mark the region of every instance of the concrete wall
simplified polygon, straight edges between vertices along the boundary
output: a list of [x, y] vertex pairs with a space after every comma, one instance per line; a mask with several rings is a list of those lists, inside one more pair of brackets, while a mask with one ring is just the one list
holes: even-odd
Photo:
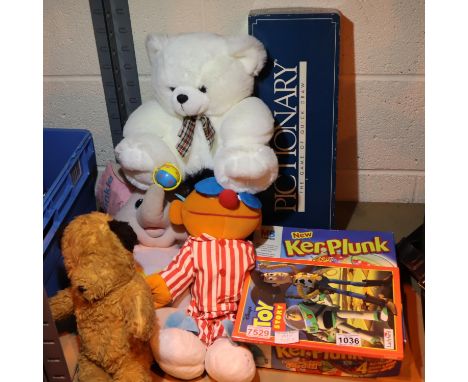
[[[337, 175], [337, 199], [388, 202], [424, 202], [424, 0], [293, 0], [289, 1], [273, 0], [263, 1], [243, 0], [129, 0], [137, 61], [143, 102], [151, 97], [149, 70], [144, 44], [146, 34], [152, 32], [177, 33], [203, 30], [224, 34], [247, 33], [247, 13], [252, 9], [271, 7], [318, 7], [339, 9], [342, 14], [342, 44]], [[99, 165], [103, 166], [114, 158], [89, 8], [88, 0], [44, 0], [44, 126], [91, 128], [94, 137]]]

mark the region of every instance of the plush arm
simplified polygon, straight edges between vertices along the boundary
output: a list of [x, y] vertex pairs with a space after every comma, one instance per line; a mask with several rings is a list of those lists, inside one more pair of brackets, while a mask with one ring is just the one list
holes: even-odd
[[154, 308], [158, 308], [163, 307], [167, 305], [172, 301], [172, 297], [170, 291], [161, 275], [156, 273], [149, 276], [146, 279], [147, 284], [150, 286], [151, 291], [153, 300]]
[[70, 316], [74, 313], [73, 299], [72, 298], [71, 288], [67, 288], [60, 291], [54, 296], [49, 299], [49, 303], [51, 311], [52, 316], [54, 320], [60, 320], [65, 319]]
[[125, 316], [125, 324], [128, 330], [134, 337], [143, 341], [148, 341], [151, 335], [154, 324], [155, 318], [152, 296], [147, 285], [140, 275], [137, 275], [132, 282], [133, 287], [126, 297], [127, 301], [124, 305], [126, 307]]
[[254, 97], [248, 97], [237, 104], [228, 112], [223, 120], [220, 132], [222, 145], [225, 147], [236, 147], [254, 144], [267, 145], [273, 135], [274, 120], [271, 112], [264, 102], [258, 98]]
[[146, 280], [150, 287], [152, 292], [154, 305], [157, 308], [167, 305], [170, 302], [174, 300], [188, 288], [192, 281], [193, 275], [193, 257], [191, 252], [191, 248], [187, 243], [181, 248], [179, 253], [167, 267], [159, 274], [154, 274], [147, 277]]
[[151, 100], [142, 104], [131, 114], [124, 127], [123, 134], [124, 138], [115, 148], [115, 153], [117, 160], [121, 165], [127, 179], [135, 186], [140, 189], [145, 190], [152, 184], [152, 173], [155, 168], [166, 162], [172, 162], [182, 169], [181, 163], [177, 162], [178, 158], [173, 153], [164, 138], [170, 135], [171, 127], [179, 121], [174, 117], [167, 114], [156, 100]]
[[278, 173], [278, 162], [275, 152], [267, 145], [273, 134], [274, 121], [270, 111], [260, 99], [254, 97], [250, 97], [243, 100], [229, 111], [222, 123], [220, 130], [220, 145], [216, 152], [214, 159], [214, 171], [217, 181], [225, 188], [233, 189], [238, 192], [245, 192], [256, 193], [264, 190], [270, 186], [276, 178]]
[[156, 166], [157, 167], [167, 162], [177, 163], [176, 158], [165, 142], [157, 134], [151, 133], [140, 133], [125, 138], [116, 146], [115, 153], [118, 160], [124, 170], [143, 171], [152, 172]]

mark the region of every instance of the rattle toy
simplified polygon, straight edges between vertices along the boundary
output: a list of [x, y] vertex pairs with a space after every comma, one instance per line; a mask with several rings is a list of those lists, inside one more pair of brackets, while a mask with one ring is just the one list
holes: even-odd
[[158, 185], [166, 191], [171, 191], [177, 188], [180, 184], [182, 179], [180, 172], [177, 167], [173, 163], [168, 162], [155, 169], [153, 173], [153, 182]]

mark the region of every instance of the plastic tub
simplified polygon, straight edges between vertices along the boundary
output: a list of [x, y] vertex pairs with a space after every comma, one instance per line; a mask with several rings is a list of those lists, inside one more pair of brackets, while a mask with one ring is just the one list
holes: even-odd
[[96, 210], [96, 202], [94, 189], [97, 173], [95, 151], [92, 137], [90, 131], [79, 129], [44, 128], [43, 137], [43, 269], [43, 277], [44, 287], [49, 297], [69, 285], [64, 268], [60, 248], [60, 239], [63, 229], [73, 217]]

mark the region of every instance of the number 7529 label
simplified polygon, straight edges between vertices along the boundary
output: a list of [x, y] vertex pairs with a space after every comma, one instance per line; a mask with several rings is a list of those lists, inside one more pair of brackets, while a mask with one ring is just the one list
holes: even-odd
[[336, 336], [336, 344], [340, 346], [349, 346], [360, 347], [361, 345], [361, 339], [360, 335], [356, 334], [337, 333]]
[[246, 333], [247, 337], [269, 339], [271, 335], [271, 327], [262, 327], [250, 325], [249, 326], [248, 324]]

